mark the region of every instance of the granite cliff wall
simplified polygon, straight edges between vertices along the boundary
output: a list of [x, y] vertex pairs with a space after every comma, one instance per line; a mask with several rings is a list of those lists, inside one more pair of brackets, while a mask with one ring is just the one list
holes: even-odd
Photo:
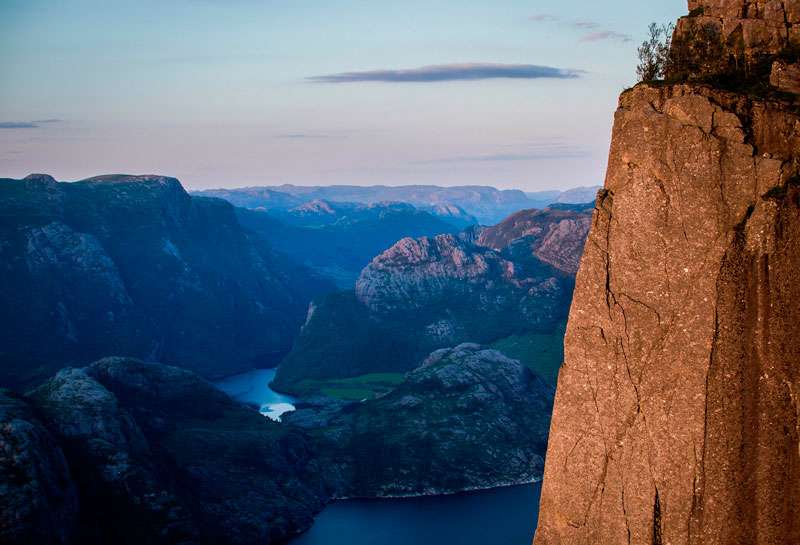
[[[800, 2], [689, 1], [690, 15], [679, 22], [672, 45], [678, 62], [665, 83], [641, 84], [622, 95], [616, 115], [606, 183], [599, 196], [578, 277], [565, 344], [565, 362], [560, 374], [547, 456], [536, 545], [621, 544], [800, 544], [800, 169], [800, 122], [796, 86]], [[702, 50], [718, 52], [693, 62], [691, 56]]]

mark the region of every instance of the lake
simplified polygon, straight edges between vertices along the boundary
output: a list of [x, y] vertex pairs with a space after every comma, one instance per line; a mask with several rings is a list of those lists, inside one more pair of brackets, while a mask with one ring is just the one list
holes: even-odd
[[[291, 541], [289, 545], [531, 545], [537, 519], [541, 483], [443, 496], [391, 499], [345, 500], [336, 501], [325, 508], [309, 531]], [[272, 391], [268, 386], [276, 374], [274, 369], [253, 371], [231, 377], [217, 383], [218, 387], [238, 400], [259, 406], [262, 414], [277, 421], [284, 412], [294, 410], [294, 398]]]
[[293, 397], [277, 393], [269, 388], [269, 383], [274, 379], [276, 369], [261, 369], [229, 377], [215, 384], [233, 398], [245, 403], [257, 405], [262, 414], [274, 420], [279, 421], [282, 414], [294, 410], [295, 399]]
[[318, 517], [309, 531], [291, 541], [289, 545], [530, 545], [536, 525], [541, 483], [445, 496], [437, 496], [417, 498], [337, 501], [328, 506]]

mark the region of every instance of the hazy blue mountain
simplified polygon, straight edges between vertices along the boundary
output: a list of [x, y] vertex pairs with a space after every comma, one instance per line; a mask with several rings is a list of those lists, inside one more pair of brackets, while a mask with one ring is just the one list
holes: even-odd
[[544, 208], [554, 204], [576, 204], [593, 203], [601, 186], [586, 186], [573, 188], [562, 191], [551, 191], [525, 192], [526, 196], [531, 202], [531, 208]]
[[223, 200], [189, 196], [177, 180], [158, 176], [105, 176], [74, 183], [59, 183], [46, 175], [33, 175], [23, 180], [0, 179], [0, 262], [4, 268], [0, 296], [0, 385], [36, 381], [67, 365], [81, 365], [107, 355], [129, 355], [187, 366], [208, 376], [219, 376], [258, 366], [276, 365], [290, 348], [311, 299], [334, 286], [275, 252], [261, 239], [242, 228], [231, 205]]
[[474, 216], [479, 223], [489, 225], [496, 223], [511, 213], [534, 206], [521, 190], [499, 190], [493, 187], [473, 186], [451, 187], [425, 186], [304, 186], [282, 185], [278, 186], [212, 190], [202, 191], [197, 194], [223, 198], [238, 206], [249, 208], [262, 208], [266, 210], [286, 209], [316, 200], [369, 204], [388, 202], [401, 202], [410, 204], [438, 215], [442, 212], [448, 217], [447, 206], [459, 207], [468, 215]]
[[457, 232], [463, 226], [471, 223], [467, 216], [454, 211], [451, 217], [436, 216], [405, 203], [383, 203], [368, 205], [349, 203], [337, 203], [317, 200], [286, 211], [272, 211], [236, 209], [241, 224], [263, 238], [273, 247], [301, 263], [336, 281], [341, 289], [352, 288], [359, 274], [372, 258], [405, 237], [434, 236], [438, 234]]

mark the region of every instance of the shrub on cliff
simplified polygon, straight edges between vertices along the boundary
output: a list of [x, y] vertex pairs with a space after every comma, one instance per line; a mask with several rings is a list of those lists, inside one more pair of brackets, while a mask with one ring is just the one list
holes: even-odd
[[664, 78], [668, 70], [668, 66], [670, 61], [670, 50], [674, 25], [659, 25], [655, 23], [651, 23], [649, 27], [649, 38], [643, 42], [638, 49], [638, 55], [639, 63], [637, 67], [637, 73], [638, 81], [643, 82], [659, 80]]

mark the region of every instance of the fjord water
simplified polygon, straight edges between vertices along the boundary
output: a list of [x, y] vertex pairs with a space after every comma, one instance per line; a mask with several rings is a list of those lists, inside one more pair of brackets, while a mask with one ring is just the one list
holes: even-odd
[[531, 484], [455, 495], [394, 499], [346, 500], [334, 502], [319, 515], [309, 531], [290, 542], [290, 545], [525, 545], [532, 542], [537, 519], [541, 483]]
[[[538, 508], [541, 483], [531, 484], [444, 496], [336, 501], [329, 505], [317, 518], [309, 531], [291, 541], [291, 545], [522, 545], [531, 543], [538, 515]], [[293, 398], [273, 391], [268, 387], [276, 372], [272, 370], [257, 370], [227, 378], [216, 385], [241, 402], [258, 405], [262, 414], [277, 420], [281, 414], [294, 409]]]
[[244, 403], [257, 405], [262, 414], [274, 420], [280, 420], [280, 416], [286, 412], [294, 410], [294, 398], [274, 392], [269, 386], [276, 373], [276, 369], [260, 369], [233, 376], [216, 383], [218, 387], [232, 397]]

